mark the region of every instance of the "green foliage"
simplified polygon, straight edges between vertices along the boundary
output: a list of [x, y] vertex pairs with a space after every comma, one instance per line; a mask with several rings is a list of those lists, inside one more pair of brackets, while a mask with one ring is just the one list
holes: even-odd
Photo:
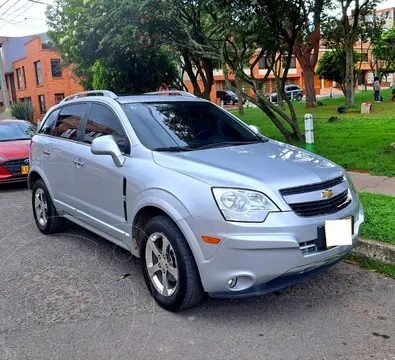
[[[319, 59], [317, 68], [316, 73], [320, 79], [324, 79], [337, 82], [337, 83], [341, 84], [343, 88], [346, 80], [346, 54], [343, 48], [338, 48], [338, 49], [330, 51], [324, 53], [322, 57]], [[360, 60], [361, 55], [354, 51], [354, 64], [357, 64]], [[357, 68], [355, 68], [355, 72], [358, 72]]]
[[395, 65], [395, 25], [391, 29], [386, 32], [378, 39], [373, 48], [373, 55], [377, 58], [380, 65], [381, 74], [386, 75], [390, 73], [394, 69]]
[[317, 106], [324, 106], [324, 102], [320, 100], [319, 100], [316, 102]]
[[34, 114], [35, 110], [31, 102], [29, 101], [24, 101], [20, 103], [14, 103], [10, 106], [11, 110], [11, 116], [16, 119], [29, 121], [29, 122], [33, 123], [34, 119]]
[[395, 197], [378, 194], [364, 193], [360, 193], [360, 198], [364, 206], [365, 212], [365, 222], [361, 229], [361, 237], [381, 241], [392, 244], [395, 244], [395, 219], [394, 215], [395, 203]]
[[[71, 64], [76, 75], [82, 77], [84, 88], [91, 88], [95, 77], [95, 84], [110, 84], [114, 92], [134, 92], [142, 90], [157, 90], [163, 83], [171, 87], [177, 79], [178, 75], [173, 56], [156, 41], [151, 38], [142, 40], [140, 25], [145, 22], [140, 7], [143, 0], [56, 0], [53, 6], [49, 7], [46, 14], [50, 31], [48, 33], [55, 47], [60, 50], [66, 64]], [[110, 76], [118, 76], [111, 81]]]
[[390, 264], [386, 264], [379, 261], [375, 260], [368, 259], [360, 256], [357, 256], [353, 254], [349, 254], [346, 258], [346, 262], [355, 263], [356, 263], [363, 268], [376, 272], [387, 275], [395, 279], [395, 266]]

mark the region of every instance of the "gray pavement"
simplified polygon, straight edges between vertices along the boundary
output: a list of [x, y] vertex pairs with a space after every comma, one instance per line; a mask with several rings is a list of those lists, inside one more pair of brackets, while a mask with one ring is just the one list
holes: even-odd
[[[341, 263], [324, 274], [278, 293], [244, 300], [222, 301], [209, 299], [198, 307], [176, 314], [163, 311], [150, 299], [139, 270], [139, 261], [131, 258], [127, 252], [96, 236], [77, 227], [72, 227], [66, 233], [46, 237], [39, 233], [32, 221], [29, 190], [15, 185], [0, 188], [0, 359], [85, 359], [105, 360], [116, 359], [271, 359], [395, 359], [395, 281], [387, 277], [366, 271], [350, 264]], [[131, 274], [125, 279], [118, 279], [124, 274]]]
[[395, 177], [390, 178], [383, 176], [374, 176], [367, 173], [349, 172], [352, 178], [354, 184], [358, 192], [359, 191], [374, 193], [378, 193], [393, 196], [395, 196]]

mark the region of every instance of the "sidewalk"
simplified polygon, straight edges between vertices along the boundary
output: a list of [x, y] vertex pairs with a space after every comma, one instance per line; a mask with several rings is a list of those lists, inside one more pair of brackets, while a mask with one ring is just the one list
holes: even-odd
[[365, 192], [385, 194], [386, 195], [395, 196], [395, 177], [390, 178], [383, 176], [373, 176], [366, 173], [350, 172], [349, 173], [357, 190], [357, 191], [361, 191]]

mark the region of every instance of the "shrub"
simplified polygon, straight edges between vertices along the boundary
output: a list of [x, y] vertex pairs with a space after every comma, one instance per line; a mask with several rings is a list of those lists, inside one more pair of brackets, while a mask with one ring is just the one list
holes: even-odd
[[324, 106], [324, 102], [320, 100], [319, 99], [316, 103], [318, 107], [319, 106], [320, 108], [320, 106]]
[[11, 115], [16, 119], [22, 120], [26, 120], [32, 123], [33, 123], [34, 119], [34, 114], [35, 110], [31, 102], [29, 101], [24, 101], [20, 103], [15, 103], [11, 105]]

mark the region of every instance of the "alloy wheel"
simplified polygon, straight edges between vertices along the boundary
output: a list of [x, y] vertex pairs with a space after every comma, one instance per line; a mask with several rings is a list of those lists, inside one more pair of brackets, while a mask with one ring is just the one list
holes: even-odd
[[46, 195], [43, 189], [39, 188], [38, 188], [35, 194], [34, 200], [34, 204], [35, 212], [37, 220], [41, 226], [45, 226], [47, 224], [48, 218], [48, 205], [46, 197]]

